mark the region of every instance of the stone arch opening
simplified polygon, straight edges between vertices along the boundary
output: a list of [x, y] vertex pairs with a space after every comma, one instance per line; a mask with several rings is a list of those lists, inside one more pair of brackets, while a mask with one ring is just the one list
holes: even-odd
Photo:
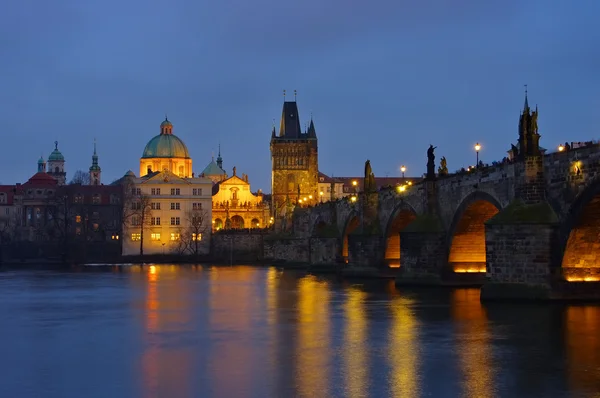
[[481, 192], [477, 192], [464, 199], [455, 215], [449, 231], [449, 249], [448, 264], [453, 271], [458, 273], [467, 272], [486, 272], [485, 222], [498, 213], [501, 208], [500, 204], [491, 195]]
[[409, 208], [401, 206], [395, 210], [389, 220], [386, 230], [385, 263], [390, 267], [400, 267], [401, 263], [400, 254], [400, 231], [413, 221], [415, 220], [416, 216], [415, 212]]
[[352, 214], [349, 218], [344, 229], [343, 237], [342, 242], [342, 256], [346, 262], [348, 259], [348, 236], [358, 228], [360, 221], [358, 215]]
[[223, 223], [222, 219], [218, 218], [214, 220], [214, 226], [213, 226], [215, 230], [221, 230], [223, 227]]
[[257, 218], [253, 218], [251, 221], [251, 228], [260, 228], [260, 222]]
[[583, 192], [574, 202], [563, 226], [562, 241], [563, 252], [561, 266], [564, 277], [569, 281], [600, 281], [600, 178]]
[[241, 216], [237, 215], [234, 215], [231, 219], [231, 228], [234, 229], [243, 229], [244, 227], [244, 220]]

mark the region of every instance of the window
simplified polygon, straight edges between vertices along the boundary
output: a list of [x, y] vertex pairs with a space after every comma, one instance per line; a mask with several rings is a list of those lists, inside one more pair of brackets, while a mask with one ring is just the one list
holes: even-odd
[[132, 202], [131, 207], [132, 210], [141, 210], [141, 202]]
[[76, 215], [75, 219], [76, 223], [81, 223], [81, 217], [80, 215]]
[[171, 241], [176, 241], [180, 239], [180, 234], [178, 233], [171, 233], [170, 236]]
[[202, 203], [193, 203], [193, 210], [201, 210], [202, 208]]
[[92, 200], [92, 204], [100, 204], [101, 202], [101, 198], [99, 194], [95, 194], [94, 196], [93, 194]]
[[74, 198], [74, 203], [82, 203], [83, 201], [83, 196], [81, 194], [77, 194]]
[[151, 195], [156, 195], [156, 188], [151, 188]]
[[141, 188], [132, 188], [132, 195], [137, 196], [141, 195]]
[[119, 239], [119, 235], [117, 234], [113, 234], [111, 237], [112, 240], [117, 240]]
[[118, 204], [119, 202], [118, 196], [114, 194], [111, 194], [110, 197], [110, 204]]
[[160, 217], [152, 217], [151, 220], [151, 225], [161, 225], [160, 222]]
[[38, 220], [41, 219], [41, 210], [38, 208], [36, 208], [35, 211], [36, 215], [36, 219]]
[[159, 233], [151, 233], [151, 240], [155, 241], [159, 241], [161, 238], [161, 234]]
[[98, 231], [99, 229], [99, 224], [97, 223], [93, 223], [93, 225], [92, 226], [94, 231]]
[[137, 216], [133, 216], [131, 219], [131, 224], [134, 226], [139, 226], [141, 223], [141, 221], [139, 217]]
[[201, 233], [195, 234], [197, 233], [192, 233], [192, 240], [194, 241], [198, 241], [202, 240], [202, 235]]
[[5, 203], [7, 202], [6, 198], [6, 194], [4, 193], [0, 193], [0, 203]]
[[98, 219], [99, 217], [99, 213], [97, 212], [93, 212], [92, 214], [92, 218], [94, 219]]
[[160, 203], [156, 202], [158, 203], [152, 203], [151, 206], [152, 210], [159, 210], [161, 209], [160, 204]]
[[5, 214], [8, 215], [10, 214], [10, 208], [7, 207], [5, 210]]
[[179, 202], [173, 203], [172, 201], [170, 208], [172, 210], [180, 210], [180, 204]]
[[77, 227], [75, 233], [76, 231], [76, 235], [81, 235], [81, 228], [79, 227]]
[[193, 191], [193, 195], [196, 196], [202, 196], [202, 188], [194, 188]]
[[180, 225], [180, 217], [171, 217], [170, 222], [171, 220], [170, 225]]
[[180, 188], [171, 188], [171, 195], [180, 195]]
[[[132, 233], [131, 236], [131, 240], [134, 241], [140, 241], [141, 239], [141, 233]], [[117, 238], [118, 240], [118, 237]]]

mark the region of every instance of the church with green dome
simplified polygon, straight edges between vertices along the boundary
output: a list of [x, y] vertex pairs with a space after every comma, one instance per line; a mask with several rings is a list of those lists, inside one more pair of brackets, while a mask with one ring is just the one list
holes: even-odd
[[173, 134], [173, 124], [166, 118], [160, 125], [160, 133], [151, 139], [145, 147], [140, 162], [140, 177], [157, 171], [161, 172], [167, 170], [180, 177], [184, 178], [188, 178], [192, 177], [192, 160], [186, 145], [180, 138]]

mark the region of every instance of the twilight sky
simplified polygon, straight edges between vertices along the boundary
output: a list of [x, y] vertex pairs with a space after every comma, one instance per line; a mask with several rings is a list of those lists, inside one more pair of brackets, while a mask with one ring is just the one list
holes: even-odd
[[518, 116], [523, 104], [524, 84], [528, 84], [530, 105], [539, 104], [541, 145], [554, 151], [559, 142], [600, 139], [600, 29], [597, 24], [600, 8], [599, 0], [372, 0], [368, 1], [328, 0], [279, 1], [271, 0], [102, 0], [10, 0], [2, 6], [3, 22], [0, 26], [0, 95], [4, 142], [0, 165], [0, 183], [25, 182], [36, 170], [37, 158], [50, 154], [55, 139], [66, 158], [67, 178], [90, 165], [94, 136], [97, 140], [104, 183], [109, 183], [129, 170], [139, 173], [139, 159], [147, 141], [156, 135], [166, 112], [174, 126], [174, 133], [185, 141], [193, 158], [194, 171], [201, 172], [221, 142], [225, 169], [248, 174], [253, 188], [270, 191], [269, 139], [273, 118], [280, 119], [284, 88], [291, 99], [296, 88], [302, 124], [313, 114], [319, 140], [320, 171], [337, 176], [361, 175], [365, 159], [370, 159], [376, 176], [398, 176], [400, 164], [406, 164], [409, 176], [425, 173], [427, 145], [437, 145], [436, 157], [447, 156], [450, 171], [475, 163], [474, 142], [482, 143], [481, 160], [500, 160], [517, 138]]

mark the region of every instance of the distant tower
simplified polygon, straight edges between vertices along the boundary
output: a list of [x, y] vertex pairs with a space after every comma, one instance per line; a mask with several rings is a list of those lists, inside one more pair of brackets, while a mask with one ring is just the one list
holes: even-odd
[[58, 149], [58, 141], [55, 141], [55, 148], [53, 152], [49, 155], [47, 164], [48, 168], [47, 173], [53, 177], [57, 180], [59, 185], [63, 185], [66, 184], [66, 180], [65, 161], [64, 157]]
[[294, 203], [299, 199], [312, 196], [312, 204], [316, 204], [318, 200], [318, 145], [316, 131], [312, 118], [307, 132], [302, 132], [300, 125], [300, 120], [296, 101], [284, 101], [279, 132], [278, 136], [274, 125], [271, 134], [270, 148], [272, 164], [272, 211], [275, 216], [281, 214], [288, 197]]
[[41, 156], [37, 163], [38, 167], [38, 172], [45, 173], [46, 173], [46, 162], [43, 157], [44, 156]]
[[541, 136], [538, 133], [538, 112], [537, 105], [534, 111], [531, 110], [528, 104], [527, 89], [525, 92], [525, 98], [524, 107], [519, 119], [519, 158], [523, 159], [527, 156], [536, 156], [540, 155], [539, 141]]
[[89, 169], [90, 177], [90, 185], [101, 185], [101, 169], [99, 165], [98, 164], [98, 158], [96, 150], [96, 142], [94, 139], [94, 150], [92, 158], [92, 164]]
[[216, 162], [218, 166], [222, 169], [223, 169], [223, 161], [221, 156], [220, 145], [219, 143], [219, 150], [217, 160]]

